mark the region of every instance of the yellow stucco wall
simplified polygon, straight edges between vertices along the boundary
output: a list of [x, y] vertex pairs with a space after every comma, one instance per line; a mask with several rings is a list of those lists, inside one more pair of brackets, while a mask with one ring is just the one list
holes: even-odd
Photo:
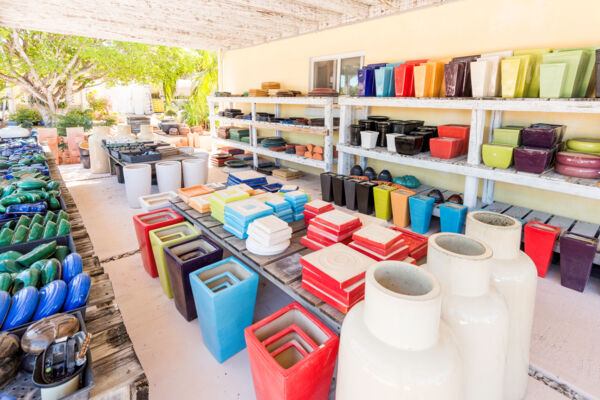
[[[224, 54], [223, 67], [223, 89], [236, 93], [260, 86], [261, 81], [280, 81], [285, 88], [307, 91], [309, 79], [309, 58], [316, 56], [356, 51], [365, 51], [365, 63], [390, 62], [421, 58], [435, 59], [510, 49], [522, 49], [548, 47], [553, 48], [600, 45], [600, 25], [594, 15], [600, 15], [600, 0], [456, 0], [442, 6], [425, 8], [397, 15], [273, 42], [249, 48], [229, 51]], [[499, 183], [496, 186], [496, 200], [593, 222], [600, 223], [600, 201]], [[600, 116], [568, 114], [524, 113], [508, 112], [503, 115], [505, 124], [528, 124], [536, 122], [562, 123], [568, 126], [567, 137], [579, 136], [600, 137]], [[450, 110], [377, 109], [373, 113], [388, 115], [393, 118], [422, 119], [428, 124], [469, 123], [471, 113]], [[464, 178], [460, 176], [395, 165], [372, 160], [370, 164], [377, 171], [387, 168], [395, 175], [412, 173], [429, 185], [460, 191], [464, 190]], [[285, 116], [297, 115], [304, 110], [293, 107], [284, 107], [281, 113]], [[283, 134], [291, 140], [300, 143], [308, 143], [315, 138]], [[261, 106], [258, 110], [273, 111], [272, 106]]]

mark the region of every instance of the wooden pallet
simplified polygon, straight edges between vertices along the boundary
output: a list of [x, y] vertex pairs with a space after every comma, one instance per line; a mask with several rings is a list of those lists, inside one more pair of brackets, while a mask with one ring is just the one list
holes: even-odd
[[149, 399], [149, 386], [147, 378], [136, 354], [116, 302], [111, 282], [94, 251], [90, 238], [84, 225], [83, 220], [52, 156], [47, 154], [50, 173], [52, 179], [59, 181], [61, 193], [71, 225], [72, 235], [76, 249], [83, 259], [83, 271], [89, 274], [92, 280], [85, 320], [87, 330], [94, 335], [90, 347], [92, 354], [92, 366], [94, 373], [95, 385], [90, 394], [90, 398], [115, 399]]

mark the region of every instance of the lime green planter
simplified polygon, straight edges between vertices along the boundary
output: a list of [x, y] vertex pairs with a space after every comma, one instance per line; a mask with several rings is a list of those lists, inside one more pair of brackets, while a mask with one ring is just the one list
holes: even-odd
[[172, 298], [173, 296], [168, 274], [166, 267], [166, 262], [163, 249], [167, 247], [198, 236], [201, 233], [188, 222], [183, 222], [156, 229], [149, 232], [149, 236], [161, 285], [168, 298]]
[[521, 56], [506, 57], [501, 62], [502, 96], [503, 97], [511, 98], [513, 97], [522, 98], [528, 92], [532, 77], [532, 69], [534, 61], [534, 55], [519, 55]]
[[582, 50], [587, 56], [587, 62], [583, 66], [581, 83], [573, 95], [575, 97], [583, 98], [587, 97], [588, 89], [593, 92], [594, 86], [590, 86], [590, 83], [593, 83], [592, 77], [596, 63], [596, 50], [600, 48], [600, 47], [596, 46], [594, 47], [575, 48], [569, 49], [558, 49], [554, 51], [559, 53], [562, 52], [577, 50]]
[[567, 63], [559, 63], [555, 64], [542, 64], [540, 67], [540, 98], [560, 98], [563, 94], [567, 67]]
[[392, 216], [391, 196], [390, 195], [391, 192], [397, 190], [397, 188], [391, 186], [383, 185], [379, 185], [373, 189], [374, 202], [375, 208], [375, 217], [385, 220], [389, 220]]
[[521, 136], [522, 128], [518, 127], [504, 127], [500, 128], [496, 128], [493, 130], [494, 144], [505, 145], [517, 147], [521, 145]]
[[513, 162], [513, 155], [514, 147], [505, 145], [495, 144], [482, 144], [482, 156], [485, 166], [505, 169], [511, 166]]
[[514, 56], [529, 55], [533, 56], [532, 75], [531, 82], [528, 89], [525, 93], [524, 97], [535, 98], [539, 97], [540, 89], [540, 66], [543, 61], [543, 54], [550, 53], [552, 50], [548, 48], [543, 48], [539, 49], [517, 50], [514, 51]]
[[581, 50], [571, 50], [573, 51], [568, 51], [543, 54], [543, 64], [567, 64], [566, 72], [563, 86], [561, 96], [567, 98], [574, 97], [577, 93], [578, 88], [581, 87], [582, 80], [589, 57], [585, 51]]

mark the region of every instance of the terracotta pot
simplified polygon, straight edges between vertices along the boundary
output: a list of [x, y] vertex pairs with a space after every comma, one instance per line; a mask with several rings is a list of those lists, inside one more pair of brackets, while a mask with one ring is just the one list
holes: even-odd
[[482, 399], [503, 400], [504, 372], [508, 341], [508, 309], [505, 301], [498, 291], [490, 287], [491, 249], [481, 241], [457, 233], [438, 233], [429, 237], [426, 269], [432, 273], [440, 282], [443, 294], [442, 311], [442, 318], [450, 327], [457, 341], [461, 356], [463, 369], [465, 400], [478, 400]]
[[504, 386], [504, 399], [521, 399], [525, 397], [528, 379], [529, 363], [529, 353], [534, 311], [537, 276], [535, 265], [531, 259], [525, 253], [520, 250], [522, 226], [518, 220], [502, 214], [483, 211], [475, 211], [467, 214], [466, 234], [487, 244], [493, 250], [493, 256], [491, 261], [492, 281], [492, 286], [502, 294], [507, 304], [509, 313], [509, 325], [508, 348], [506, 360]]

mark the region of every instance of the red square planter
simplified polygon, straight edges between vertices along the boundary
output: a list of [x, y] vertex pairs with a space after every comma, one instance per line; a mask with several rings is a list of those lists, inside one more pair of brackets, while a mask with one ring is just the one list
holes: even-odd
[[463, 139], [444, 137], [445, 138], [440, 137], [436, 138], [430, 138], [430, 151], [432, 156], [437, 158], [446, 159], [450, 159], [458, 156], [462, 154], [461, 152], [464, 146], [465, 147]]
[[149, 231], [156, 229], [179, 223], [184, 221], [183, 217], [170, 209], [162, 209], [143, 214], [140, 214], [133, 217], [134, 225], [144, 267], [148, 274], [153, 278], [158, 277], [157, 269], [149, 236]]
[[469, 137], [470, 131], [470, 125], [449, 124], [447, 125], [442, 125], [438, 126], [438, 135], [439, 137], [464, 139], [460, 154], [466, 154], [468, 150]]
[[327, 400], [338, 350], [339, 338], [328, 328], [299, 304], [294, 302], [268, 317], [246, 328], [245, 335], [253, 380], [257, 400]]
[[535, 262], [539, 277], [545, 277], [547, 272], [553, 251], [554, 245], [558, 236], [561, 232], [561, 228], [544, 224], [534, 221], [529, 221], [524, 228], [524, 245], [526, 254]]
[[395, 97], [413, 97], [415, 96], [413, 72], [415, 64], [402, 64], [394, 68], [395, 90]]
[[409, 256], [417, 260], [418, 260], [427, 255], [428, 236], [418, 234], [409, 230], [394, 226], [389, 228], [403, 233], [403, 238], [409, 247]]

